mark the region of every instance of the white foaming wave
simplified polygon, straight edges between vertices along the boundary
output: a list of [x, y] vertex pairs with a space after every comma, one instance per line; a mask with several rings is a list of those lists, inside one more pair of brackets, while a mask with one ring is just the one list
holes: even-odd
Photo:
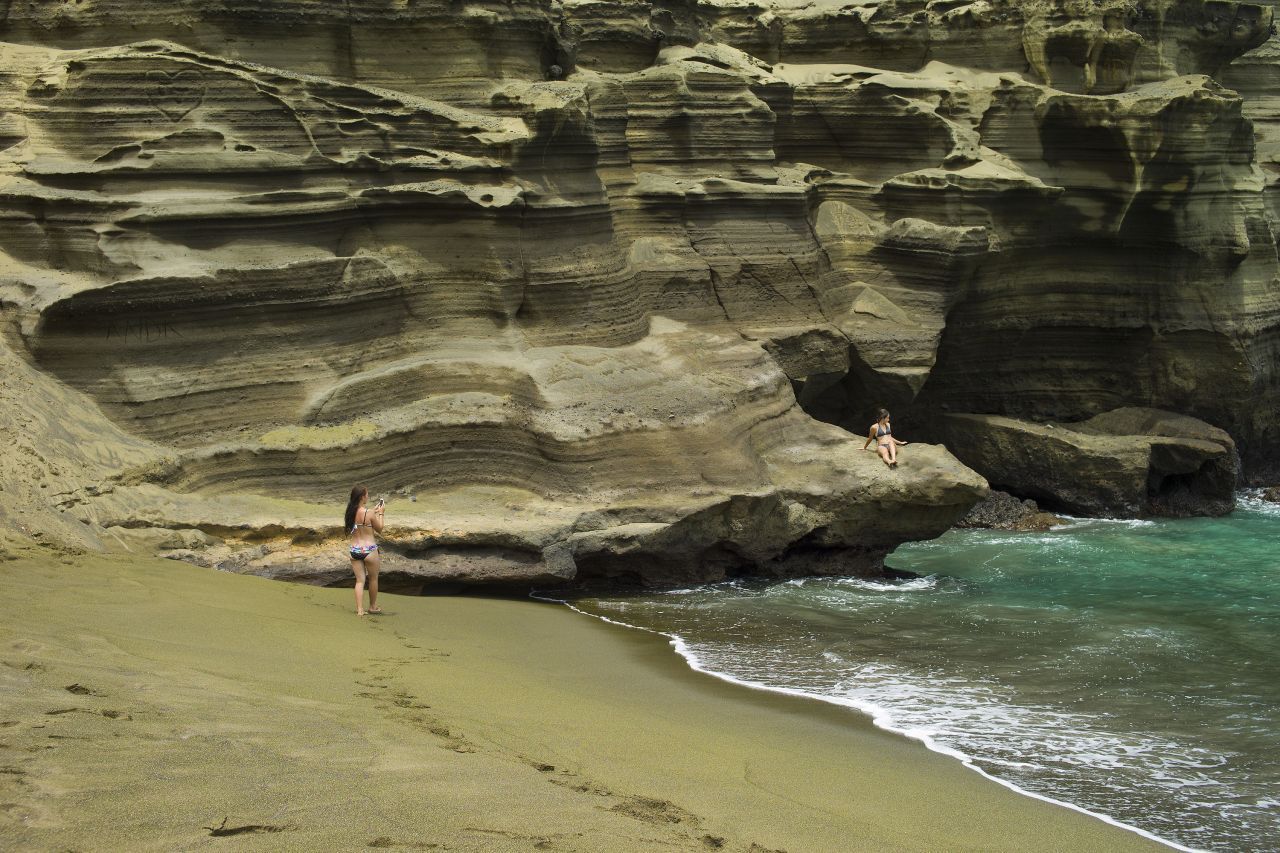
[[[1077, 528], [1075, 524], [1056, 526], [1047, 532], [1030, 531], [1009, 533], [1002, 531], [979, 531], [986, 534], [979, 541], [982, 546], [1018, 546], [1023, 547], [1033, 544], [1045, 550], [1070, 550], [1079, 548], [1082, 544], [1079, 538], [1066, 534]], [[913, 550], [917, 547], [915, 543], [910, 543]]]
[[692, 586], [663, 590], [654, 590], [655, 594], [674, 595], [684, 595], [722, 590], [744, 591], [748, 589], [747, 585], [743, 579], [736, 578], [722, 581], [698, 584]]
[[706, 591], [707, 587], [703, 586], [694, 586], [696, 587], [680, 588], [676, 589], [660, 590], [658, 594], [677, 596], [693, 594]]
[[625, 611], [629, 609], [628, 602], [621, 600], [597, 600], [597, 606], [605, 610], [620, 611]]
[[837, 587], [846, 587], [861, 590], [882, 592], [906, 592], [933, 589], [938, 586], [939, 576], [931, 575], [900, 580], [860, 578], [856, 577], [811, 577], [793, 578], [771, 586], [780, 590], [790, 587], [795, 588], [804, 588], [811, 582], [825, 583]]
[[1063, 530], [1077, 529], [1081, 527], [1097, 525], [1105, 525], [1132, 528], [1142, 528], [1153, 527], [1157, 525], [1157, 521], [1147, 519], [1125, 518], [1091, 517], [1078, 517], [1067, 515], [1059, 515], [1069, 523], [1051, 528], [1056, 531]]
[[1280, 518], [1280, 503], [1269, 501], [1262, 498], [1262, 489], [1249, 489], [1236, 493], [1237, 508], [1241, 508], [1264, 515]]
[[[975, 763], [975, 757], [940, 742], [928, 728], [904, 725], [894, 717], [894, 710], [861, 696], [835, 695], [800, 688], [767, 683], [735, 676], [710, 667], [688, 642], [678, 634], [647, 628], [585, 611], [566, 600], [541, 596], [531, 592], [530, 598], [562, 604], [578, 613], [608, 623], [665, 637], [675, 651], [693, 670], [726, 682], [762, 691], [813, 699], [850, 708], [867, 715], [877, 727], [921, 742], [929, 750], [958, 760], [962, 765], [985, 778], [1021, 795], [1069, 809], [1177, 850], [1195, 853], [1201, 852], [1096, 811], [1023, 788], [1012, 782], [991, 774]], [[941, 704], [946, 708], [947, 697]]]
[[1153, 626], [1139, 628], [1126, 628], [1121, 630], [1112, 642], [1111, 647], [1113, 651], [1122, 651], [1132, 654], [1158, 649], [1162, 654], [1173, 655], [1187, 660], [1195, 658], [1195, 646], [1181, 633], [1172, 629]]
[[940, 578], [936, 574], [899, 581], [866, 579], [862, 578], [839, 578], [832, 581], [833, 585], [865, 591], [897, 593], [932, 590], [938, 588]]
[[[1019, 794], [1074, 810], [1178, 850], [1190, 851], [1194, 849], [1118, 820], [1108, 815], [1026, 789], [1013, 782], [991, 774], [975, 763], [976, 757], [939, 740], [949, 726], [942, 726], [932, 721], [903, 719], [902, 708], [914, 705], [945, 709], [957, 696], [953, 691], [932, 689], [919, 684], [893, 683], [894, 701], [889, 705], [887, 696], [878, 696], [872, 691], [848, 691], [843, 694], [832, 694], [808, 689], [770, 684], [753, 679], [734, 676], [710, 666], [683, 638], [673, 634], [665, 634], [678, 654], [685, 658], [692, 669], [726, 681], [755, 689], [805, 697], [851, 708], [869, 716], [877, 727], [919, 741], [932, 751], [954, 758], [971, 770]], [[992, 734], [1006, 732], [1019, 722], [1015, 707], [976, 703], [963, 714], [965, 722], [989, 721]], [[1057, 714], [1059, 721], [1045, 725], [1055, 732], [1065, 730], [1074, 715]], [[1104, 766], [1104, 758], [1091, 765], [1086, 759], [1077, 759], [1088, 766]], [[936, 679], [943, 687], [960, 679]], [[992, 714], [993, 707], [1002, 707], [1004, 714]], [[1100, 739], [1099, 746], [1105, 746], [1105, 740]], [[1076, 728], [1073, 737], [1080, 733]]]

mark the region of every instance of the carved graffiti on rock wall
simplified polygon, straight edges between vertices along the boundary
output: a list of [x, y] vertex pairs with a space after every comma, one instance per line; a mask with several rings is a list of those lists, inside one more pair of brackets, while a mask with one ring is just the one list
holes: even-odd
[[158, 70], [149, 71], [146, 76], [151, 86], [149, 96], [151, 104], [172, 123], [180, 121], [201, 105], [204, 99], [207, 87], [202, 73], [194, 69], [186, 69], [176, 72], [169, 72]]

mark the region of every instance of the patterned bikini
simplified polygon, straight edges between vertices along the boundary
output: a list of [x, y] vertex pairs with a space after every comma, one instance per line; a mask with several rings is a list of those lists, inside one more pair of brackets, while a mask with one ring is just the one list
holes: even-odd
[[[350, 555], [352, 559], [361, 561], [365, 560], [368, 556], [378, 550], [377, 544], [369, 545], [352, 545], [350, 548]], [[354, 524], [352, 528], [349, 532], [349, 535], [354, 535], [359, 527], [365, 527], [372, 530], [372, 524], [368, 523], [368, 511], [366, 510], [365, 517], [366, 521], [362, 524], [358, 522]]]

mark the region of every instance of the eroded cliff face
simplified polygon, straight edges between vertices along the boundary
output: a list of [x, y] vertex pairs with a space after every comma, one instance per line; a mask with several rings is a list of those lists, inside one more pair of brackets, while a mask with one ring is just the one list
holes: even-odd
[[35, 383], [76, 402], [7, 418], [32, 435], [61, 419], [128, 449], [114, 466], [41, 457], [72, 473], [39, 497], [93, 534], [251, 571], [323, 575], [321, 553], [344, 493], [356, 479], [394, 496], [388, 567], [425, 576], [539, 581], [601, 575], [696, 581], [738, 571], [854, 571], [873, 566], [898, 541], [941, 533], [983, 493], [983, 481], [939, 447], [917, 446], [890, 472], [839, 425], [863, 433], [877, 405], [897, 409], [920, 436], [940, 411], [1079, 420], [1128, 404], [1183, 411], [1230, 431], [1255, 472], [1277, 467], [1280, 309], [1270, 184], [1259, 164], [1244, 101], [1215, 81], [1271, 33], [1270, 7], [1229, 3], [958, 3], [536, 2], [513, 4], [379, 0], [240, 2], [89, 0], [0, 4], [0, 244], [9, 351]]

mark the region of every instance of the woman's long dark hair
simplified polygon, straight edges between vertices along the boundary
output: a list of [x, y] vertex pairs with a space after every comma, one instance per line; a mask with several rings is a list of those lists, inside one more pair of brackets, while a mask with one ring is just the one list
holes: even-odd
[[344, 517], [344, 531], [349, 534], [353, 529], [355, 522], [355, 518], [361, 499], [366, 497], [368, 492], [367, 488], [362, 485], [357, 485], [352, 488], [349, 500]]

